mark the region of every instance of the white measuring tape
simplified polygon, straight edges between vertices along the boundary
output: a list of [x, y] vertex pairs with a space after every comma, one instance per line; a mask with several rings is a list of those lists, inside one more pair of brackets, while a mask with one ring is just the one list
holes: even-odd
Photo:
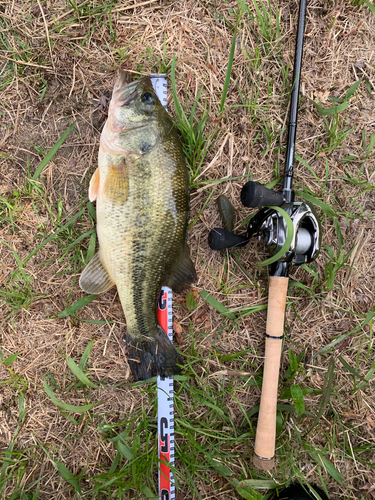
[[[174, 406], [173, 377], [166, 377], [163, 381], [158, 375], [157, 380], [158, 422], [158, 429], [159, 485], [159, 500], [175, 500], [175, 487], [173, 483], [173, 478], [169, 464], [174, 465]], [[157, 310], [159, 323], [166, 333], [171, 341], [173, 341], [172, 293], [172, 290], [168, 287], [162, 287], [158, 302]], [[153, 87], [159, 99], [167, 110], [167, 76], [164, 74], [151, 74], [150, 76]]]

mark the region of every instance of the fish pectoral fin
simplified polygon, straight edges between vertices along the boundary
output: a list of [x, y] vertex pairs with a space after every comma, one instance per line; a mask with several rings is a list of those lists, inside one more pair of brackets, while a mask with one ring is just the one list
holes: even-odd
[[99, 188], [100, 177], [99, 168], [97, 168], [92, 177], [90, 181], [89, 188], [89, 200], [92, 202], [96, 199], [98, 194]]
[[129, 184], [128, 169], [125, 163], [124, 157], [119, 164], [113, 165], [110, 167], [104, 183], [103, 190], [103, 196], [110, 201], [116, 205], [120, 205], [125, 203], [128, 197], [129, 188]]
[[102, 293], [108, 290], [115, 284], [105, 269], [100, 259], [100, 251], [98, 251], [90, 261], [84, 270], [80, 278], [79, 283], [81, 289], [87, 293], [92, 294], [97, 294]]
[[189, 248], [187, 244], [185, 244], [179, 258], [177, 259], [174, 265], [170, 270], [167, 281], [166, 281], [165, 285], [168, 286], [177, 292], [182, 292], [183, 290], [197, 279], [197, 277], [193, 262], [191, 260]]

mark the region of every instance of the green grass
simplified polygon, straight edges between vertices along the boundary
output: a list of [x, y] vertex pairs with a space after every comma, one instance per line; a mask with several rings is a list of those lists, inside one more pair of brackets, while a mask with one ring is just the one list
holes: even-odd
[[[253, 0], [247, 3], [243, 0], [239, 0], [238, 2], [243, 13], [247, 15], [248, 20], [252, 26], [251, 30], [258, 41], [261, 48], [264, 54], [267, 55], [271, 54], [274, 55], [279, 46], [279, 40], [281, 35], [280, 26], [280, 18], [278, 6], [274, 5], [274, 13], [271, 0]], [[249, 7], [250, 4], [252, 8]]]

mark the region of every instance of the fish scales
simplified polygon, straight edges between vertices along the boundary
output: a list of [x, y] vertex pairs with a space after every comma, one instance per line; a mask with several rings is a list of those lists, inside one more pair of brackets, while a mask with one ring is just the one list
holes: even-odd
[[[166, 285], [179, 291], [196, 279], [196, 275], [186, 242], [189, 206], [189, 178], [180, 142], [172, 120], [164, 109], [153, 90], [149, 79], [145, 78], [127, 85], [123, 83], [124, 77], [121, 73], [116, 83], [110, 106], [108, 119], [102, 133], [99, 155], [99, 169], [94, 175], [90, 184], [90, 198], [97, 200], [97, 231], [100, 248], [91, 265], [96, 274], [91, 273], [90, 262], [80, 278], [80, 286], [90, 293], [100, 293], [100, 280], [108, 290], [108, 283], [116, 284], [126, 319], [127, 329], [126, 337], [129, 363], [133, 374], [138, 381], [158, 374], [163, 377], [179, 373], [182, 360], [157, 321], [156, 303], [161, 286]], [[102, 277], [97, 276], [102, 265]]]

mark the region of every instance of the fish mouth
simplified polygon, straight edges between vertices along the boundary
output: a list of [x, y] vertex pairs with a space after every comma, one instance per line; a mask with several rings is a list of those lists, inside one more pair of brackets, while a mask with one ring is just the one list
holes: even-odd
[[129, 104], [137, 97], [138, 93], [139, 87], [147, 84], [151, 85], [150, 78], [148, 77], [143, 77], [137, 80], [127, 83], [126, 81], [128, 77], [126, 72], [120, 72], [117, 77], [114, 87], [113, 98], [117, 105], [121, 106], [125, 106]]

